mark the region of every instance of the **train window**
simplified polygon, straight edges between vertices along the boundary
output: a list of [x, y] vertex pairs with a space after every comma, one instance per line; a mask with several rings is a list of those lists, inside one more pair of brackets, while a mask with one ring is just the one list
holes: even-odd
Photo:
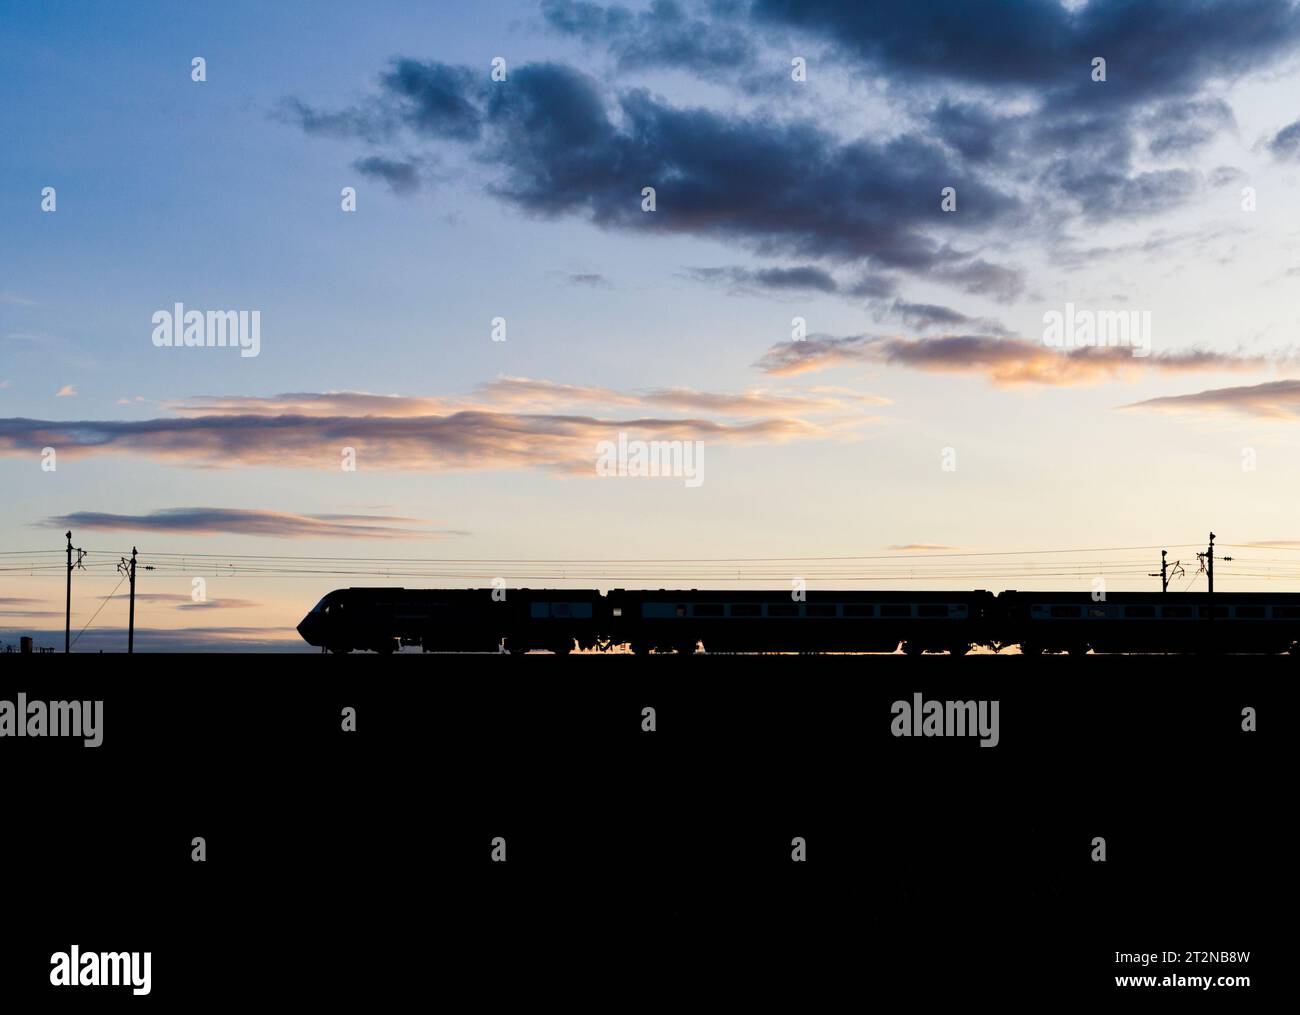
[[[1212, 615], [1216, 618], [1225, 618], [1229, 615], [1227, 606], [1214, 606]], [[1210, 616], [1210, 607], [1206, 606], [1199, 606], [1199, 617], [1207, 620]]]
[[1235, 616], [1239, 618], [1264, 618], [1266, 609], [1262, 606], [1237, 606], [1235, 609]]
[[799, 615], [799, 607], [793, 604], [768, 604], [767, 612], [769, 617], [794, 617]]
[[837, 607], [833, 604], [808, 604], [806, 607], [806, 615], [816, 617], [835, 617], [837, 614]]
[[761, 605], [752, 603], [747, 604], [733, 604], [730, 608], [730, 613], [732, 617], [760, 617], [762, 613]]
[[910, 617], [912, 614], [912, 606], [905, 604], [883, 604], [880, 608], [880, 615], [883, 617]]
[[874, 607], [870, 604], [852, 603], [854, 604], [845, 604], [843, 608], [843, 614], [847, 617], [870, 617], [874, 616]]
[[1077, 618], [1081, 616], [1081, 611], [1080, 607], [1071, 605], [1057, 605], [1051, 607], [1050, 614], [1053, 619]]
[[675, 608], [676, 617], [687, 617], [687, 607], [683, 604], [678, 604]]
[[569, 603], [556, 602], [551, 604], [551, 614], [555, 617], [570, 617]]
[[948, 608], [946, 604], [922, 604], [918, 606], [918, 616], [931, 618], [948, 617]]
[[1273, 617], [1278, 618], [1289, 618], [1291, 619], [1300, 618], [1300, 607], [1288, 606], [1272, 606]]
[[694, 608], [694, 616], [699, 617], [722, 617], [724, 613], [722, 604], [696, 604]]
[[1132, 605], [1124, 607], [1125, 616], [1129, 618], [1155, 618], [1155, 607], [1146, 605]]
[[1183, 619], [1193, 617], [1192, 608], [1189, 606], [1164, 606], [1162, 609], [1162, 616], [1166, 618], [1172, 618]]

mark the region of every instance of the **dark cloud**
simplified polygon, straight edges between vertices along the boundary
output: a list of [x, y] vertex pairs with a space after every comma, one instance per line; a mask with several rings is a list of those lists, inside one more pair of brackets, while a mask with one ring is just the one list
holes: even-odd
[[973, 102], [956, 102], [946, 98], [939, 102], [928, 118], [938, 138], [972, 162], [988, 162], [1006, 151], [1007, 133], [1015, 129], [1016, 118], [998, 115], [989, 109]]
[[1138, 218], [1168, 211], [1184, 203], [1201, 188], [1202, 178], [1198, 172], [1181, 169], [1155, 170], [1130, 175], [1102, 168], [1076, 166], [1063, 161], [1055, 168], [1055, 181], [1061, 192], [1067, 195], [1086, 217], [1094, 221], [1105, 221], [1120, 218]]
[[[754, 0], [752, 21], [807, 31], [849, 57], [864, 62], [898, 80], [949, 81], [994, 89], [1049, 90], [1051, 104], [1132, 104], [1195, 92], [1209, 78], [1230, 78], [1258, 68], [1288, 53], [1300, 37], [1300, 9], [1286, 0], [1091, 0], [1073, 12], [1057, 0], [975, 0], [957, 5], [945, 0], [877, 0], [871, 3], [845, 3], [840, 0]], [[1090, 80], [1092, 58], [1107, 59], [1107, 81], [1099, 84]]]
[[718, 20], [692, 17], [677, 0], [655, 0], [648, 9], [634, 12], [621, 5], [604, 6], [580, 0], [542, 0], [542, 15], [552, 29], [588, 44], [599, 44], [609, 49], [623, 70], [650, 68], [682, 68], [706, 78], [729, 76], [745, 70], [755, 61], [756, 45], [741, 27]]
[[1300, 120], [1297, 120], [1278, 131], [1267, 143], [1268, 148], [1274, 156], [1280, 159], [1293, 159], [1300, 155]]
[[846, 295], [876, 299], [889, 297], [897, 290], [897, 283], [894, 279], [887, 276], [871, 275], [863, 275], [841, 287]]
[[974, 318], [944, 305], [913, 303], [895, 299], [891, 305], [882, 309], [881, 316], [892, 316], [910, 329], [922, 331], [935, 328], [977, 327], [992, 334], [1007, 335], [1006, 329], [996, 321], [980, 318]]
[[299, 515], [273, 511], [203, 507], [163, 509], [140, 515], [129, 515], [84, 511], [47, 519], [44, 524], [70, 528], [115, 531], [180, 532], [198, 535], [234, 534], [283, 538], [357, 538], [402, 539], [430, 538], [468, 534], [460, 531], [417, 528], [389, 524], [420, 522], [416, 519], [346, 515]]
[[[530, 216], [581, 217], [604, 228], [701, 236], [738, 245], [765, 257], [857, 265], [867, 270], [858, 288], [796, 272], [739, 283], [763, 290], [804, 289], [878, 298], [894, 290], [887, 273], [903, 272], [1008, 303], [1027, 290], [1022, 270], [988, 261], [979, 248], [986, 233], [1055, 236], [1072, 217], [1096, 223], [1161, 215], [1194, 199], [1207, 181], [1192, 168], [1139, 166], [1139, 154], [1168, 159], [1190, 154], [1235, 123], [1231, 109], [1207, 88], [1277, 62], [1300, 42], [1300, 7], [1287, 0], [1095, 0], [1073, 10], [1056, 0], [882, 0], [864, 5], [832, 0], [715, 0], [697, 3], [658, 0], [645, 8], [571, 0], [543, 0], [542, 17], [553, 30], [613, 54], [620, 68], [669, 67], [725, 79], [748, 92], [739, 75], [764, 66], [775, 39], [812, 41], [809, 58], [836, 61], [840, 72], [883, 76], [889, 100], [920, 116], [925, 127], [851, 138], [811, 121], [789, 121], [768, 108], [750, 115], [674, 105], [644, 90], [610, 88], [571, 66], [545, 62], [512, 67], [505, 81], [490, 82], [486, 69], [395, 59], [366, 103], [331, 113], [288, 99], [280, 114], [309, 132], [387, 142], [366, 160], [371, 174], [411, 190], [419, 178], [417, 159], [393, 154], [404, 141], [458, 141], [489, 173], [487, 191]], [[1300, 126], [1291, 125], [1268, 142], [1278, 156], [1300, 150]], [[957, 190], [958, 212], [942, 214], [938, 195], [947, 186]], [[655, 187], [657, 210], [641, 211], [643, 187]], [[1107, 80], [1093, 82], [1091, 60], [1107, 60]], [[1209, 184], [1232, 182], [1217, 170]]]
[[1156, 156], [1181, 155], [1208, 142], [1221, 131], [1235, 126], [1235, 118], [1230, 107], [1221, 99], [1210, 98], [1199, 100], [1180, 100], [1164, 102], [1143, 118], [1142, 124], [1149, 133], [1148, 148]]
[[349, 139], [360, 139], [374, 144], [392, 138], [397, 125], [380, 104], [333, 111], [318, 110], [295, 97], [283, 99], [273, 114], [274, 119], [297, 126], [306, 133], [319, 136]]
[[592, 272], [585, 273], [569, 273], [566, 277], [567, 282], [572, 285], [596, 288], [607, 288], [611, 285], [603, 274]]
[[354, 167], [364, 175], [381, 180], [387, 184], [394, 193], [406, 193], [418, 189], [420, 185], [420, 165], [413, 160], [400, 161], [377, 156], [371, 156], [352, 163]]
[[[989, 264], [947, 242], [939, 243], [929, 233], [941, 230], [948, 237], [1012, 219], [1021, 211], [1018, 200], [950, 160], [941, 145], [916, 135], [845, 142], [817, 126], [779, 123], [768, 117], [734, 117], [704, 109], [674, 107], [639, 89], [620, 93], [608, 104], [593, 78], [562, 64], [529, 64], [512, 70], [508, 79], [490, 88], [480, 118], [478, 98], [485, 86], [453, 68], [404, 60], [383, 79], [375, 108], [376, 132], [385, 124], [401, 123], [416, 136], [476, 141], [471, 154], [499, 172], [488, 192], [530, 214], [545, 217], [580, 215], [603, 227], [701, 235], [740, 243], [764, 255], [787, 254], [928, 274], [966, 289], [1010, 299], [1018, 290], [1015, 270]], [[949, 185], [959, 190], [962, 213], [947, 216], [940, 210], [940, 191]], [[657, 211], [642, 212], [642, 187], [655, 187]], [[462, 87], [461, 101], [452, 101], [446, 89]], [[430, 78], [438, 88], [419, 85]]]
[[690, 279], [710, 284], [725, 285], [736, 291], [751, 291], [800, 292], [817, 291], [827, 293], [839, 292], [839, 284], [830, 272], [812, 265], [804, 265], [785, 268], [752, 269], [734, 266], [724, 267], [697, 267], [684, 269], [683, 274]]
[[393, 110], [399, 120], [417, 134], [425, 137], [472, 141], [479, 137], [482, 121], [481, 100], [474, 101], [483, 92], [485, 78], [466, 67], [399, 58], [380, 80], [388, 96], [396, 101]]

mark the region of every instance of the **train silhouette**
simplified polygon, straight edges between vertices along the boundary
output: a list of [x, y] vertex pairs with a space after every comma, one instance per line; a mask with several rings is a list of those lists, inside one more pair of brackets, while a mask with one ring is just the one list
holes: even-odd
[[417, 644], [425, 652], [547, 651], [564, 654], [579, 648], [629, 645], [632, 652], [885, 652], [965, 654], [978, 645], [996, 650], [1018, 644], [1024, 653], [1265, 653], [1300, 652], [1300, 593], [1111, 593], [1098, 602], [1090, 592], [986, 592], [808, 591], [800, 600], [782, 591], [590, 590], [349, 588], [329, 592], [296, 628], [308, 643], [330, 652], [373, 651], [386, 653]]

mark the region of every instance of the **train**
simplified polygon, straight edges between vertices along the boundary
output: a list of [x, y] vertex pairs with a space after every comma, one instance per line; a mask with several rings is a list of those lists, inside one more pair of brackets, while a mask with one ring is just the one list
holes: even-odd
[[296, 627], [305, 642], [333, 654], [361, 651], [388, 653], [416, 645], [426, 652], [526, 652], [540, 650], [564, 655], [579, 649], [625, 646], [634, 654], [714, 652], [737, 653], [948, 653], [961, 656], [980, 646], [995, 651], [1018, 645], [1022, 653], [1300, 653], [1300, 593], [1111, 593], [1100, 599], [1089, 592], [806, 591], [627, 590], [347, 588], [328, 592]]

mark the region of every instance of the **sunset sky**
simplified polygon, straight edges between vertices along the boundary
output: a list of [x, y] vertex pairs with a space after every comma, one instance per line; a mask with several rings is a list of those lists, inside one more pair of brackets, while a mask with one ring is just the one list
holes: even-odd
[[[468, 559], [404, 584], [721, 585], [732, 557], [746, 584], [782, 587], [807, 570], [810, 587], [1085, 587], [1100, 572], [1118, 589], [1150, 588], [1160, 552], [1092, 549], [1170, 546], [1187, 563], [1212, 528], [1239, 560], [1215, 575], [1218, 588], [1300, 588], [1300, 7], [1286, 0], [897, 3], [743, 0], [615, 5], [557, 0], [515, 3], [18, 5], [0, 2], [0, 644], [30, 633], [62, 649], [64, 531], [92, 554], [75, 580], [74, 634], [119, 582], [112, 564], [134, 544], [157, 572], [141, 574], [137, 648], [302, 647], [292, 627], [326, 590], [403, 579], [320, 574], [319, 558]], [[153, 315], [180, 302], [186, 309], [260, 312], [260, 352], [155, 346]], [[704, 478], [597, 476], [597, 444], [628, 439], [702, 441]], [[1048, 345], [1044, 316], [1076, 311], [1150, 313], [1150, 354]], [[76, 647], [121, 648], [125, 585]], [[1069, 574], [1017, 575], [1013, 551], [1058, 550]], [[254, 570], [253, 556], [314, 559]], [[807, 557], [887, 557], [831, 567]], [[687, 561], [639, 568], [582, 561]]]

